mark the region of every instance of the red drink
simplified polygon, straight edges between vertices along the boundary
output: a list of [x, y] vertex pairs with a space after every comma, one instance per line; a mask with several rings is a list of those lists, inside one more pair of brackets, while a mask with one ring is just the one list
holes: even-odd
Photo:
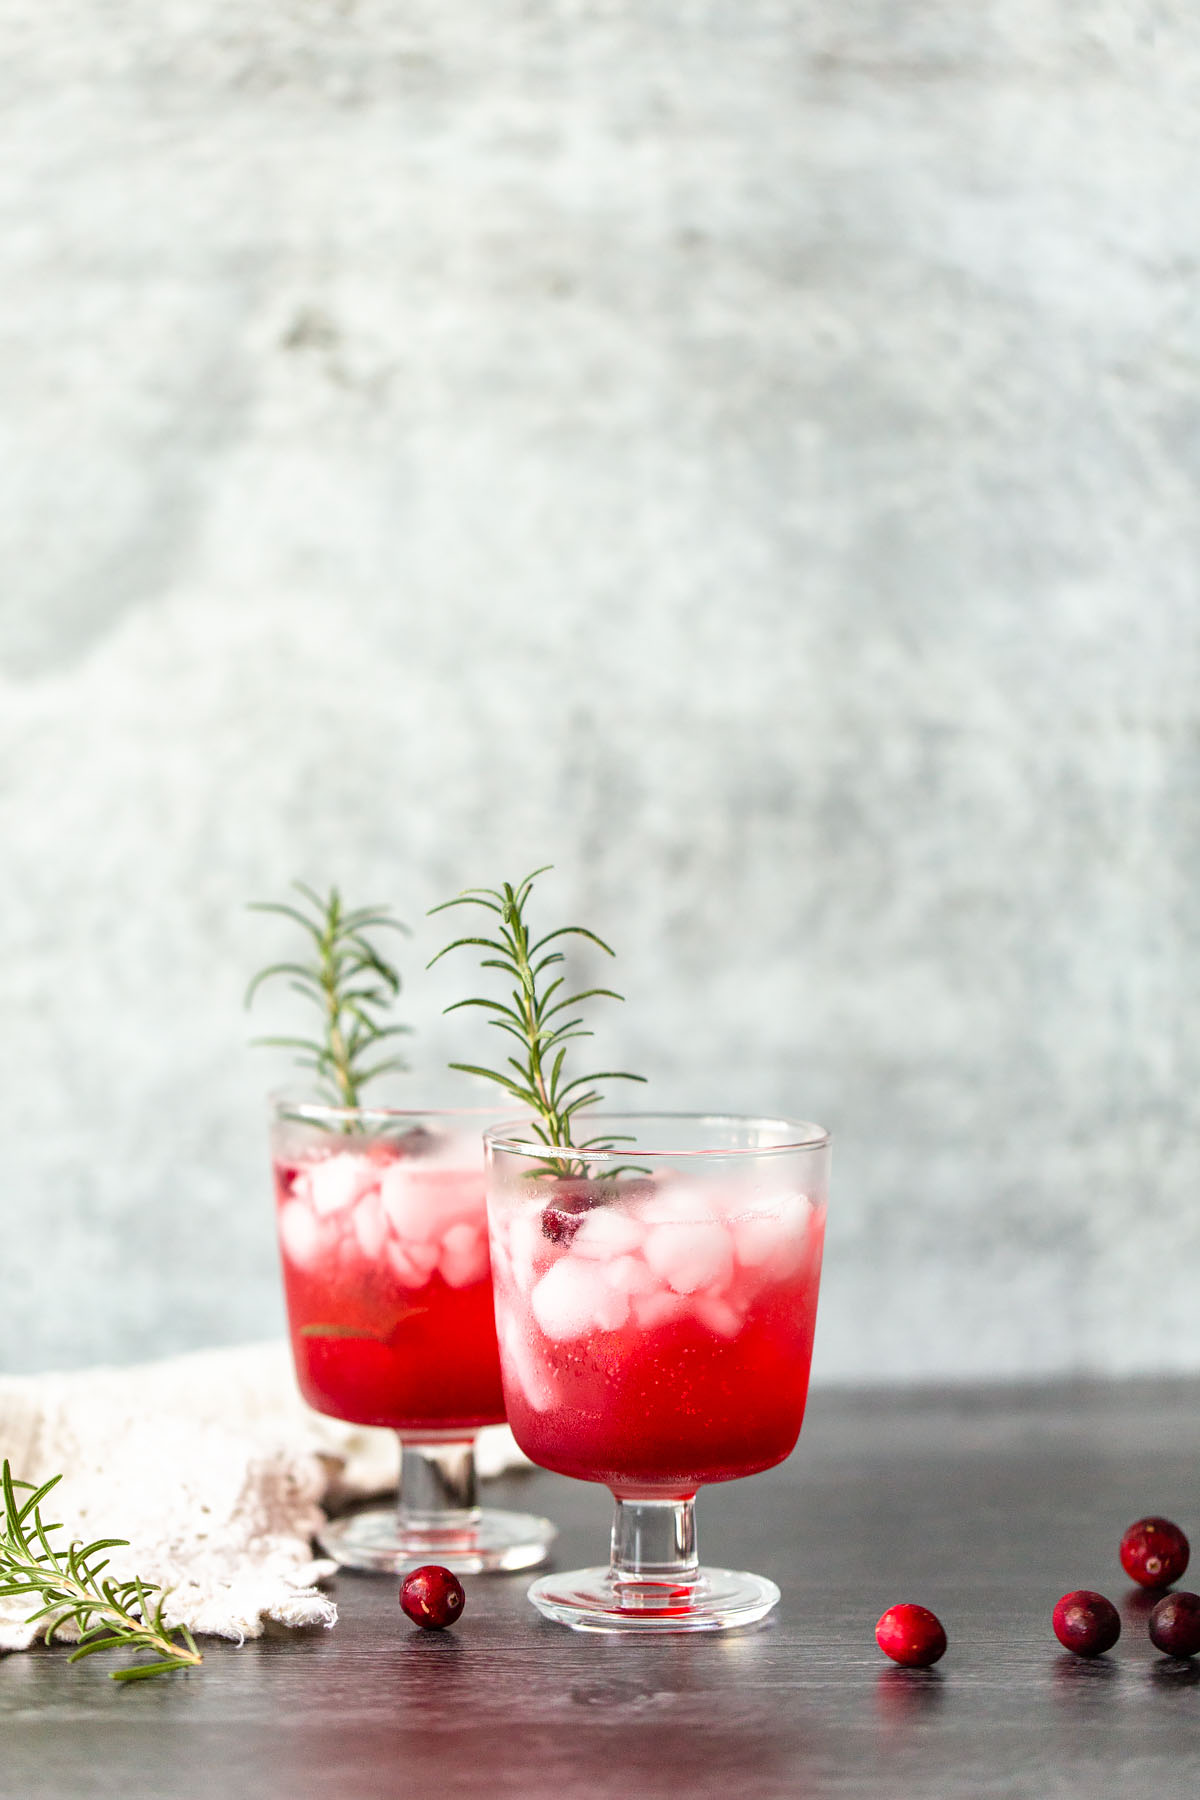
[[493, 1248], [508, 1417], [522, 1448], [539, 1464], [567, 1475], [607, 1484], [620, 1499], [671, 1499], [693, 1495], [701, 1484], [747, 1476], [784, 1460], [797, 1442], [807, 1395], [825, 1218], [825, 1205], [786, 1185], [750, 1192], [734, 1180], [693, 1185], [668, 1175], [658, 1182], [591, 1183], [589, 1197], [600, 1201], [581, 1215], [562, 1214], [539, 1181], [529, 1199], [493, 1209]]
[[504, 1420], [488, 1250], [481, 1131], [489, 1114], [340, 1108], [282, 1098], [274, 1103], [271, 1141], [281, 1252], [294, 1362], [301, 1391], [311, 1406], [344, 1421], [395, 1429], [402, 1443], [400, 1481], [395, 1510], [361, 1510], [325, 1523], [317, 1541], [340, 1565], [394, 1575], [399, 1568], [437, 1563], [459, 1574], [530, 1567], [543, 1560], [556, 1532], [547, 1519], [478, 1505], [473, 1445], [478, 1428]]
[[779, 1602], [779, 1590], [768, 1577], [699, 1564], [693, 1502], [699, 1485], [753, 1474], [784, 1459], [797, 1441], [807, 1397], [828, 1186], [829, 1136], [820, 1126], [779, 1119], [720, 1116], [587, 1114], [591, 1141], [557, 1151], [519, 1124], [487, 1131], [489, 1219], [505, 1397], [516, 1440], [535, 1461], [564, 1474], [609, 1485], [616, 1497], [609, 1564], [541, 1577], [527, 1596], [543, 1615], [579, 1630], [641, 1633], [733, 1629], [757, 1623]]
[[280, 1243], [292, 1346], [299, 1387], [310, 1406], [344, 1421], [422, 1433], [469, 1433], [504, 1418], [487, 1242], [483, 1174], [476, 1142], [418, 1128], [396, 1138], [317, 1133], [285, 1124], [278, 1128], [274, 1165]]

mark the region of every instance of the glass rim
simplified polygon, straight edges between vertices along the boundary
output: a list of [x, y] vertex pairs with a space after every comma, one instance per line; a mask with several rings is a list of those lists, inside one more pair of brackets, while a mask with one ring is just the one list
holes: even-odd
[[[494, 1119], [504, 1110], [499, 1107], [396, 1107], [381, 1105], [342, 1106], [330, 1102], [297, 1100], [282, 1091], [273, 1091], [266, 1098], [267, 1109], [274, 1115], [285, 1109], [291, 1115], [305, 1122], [342, 1121], [360, 1119], [364, 1117], [413, 1121], [427, 1118], [473, 1120]], [[506, 1122], [514, 1122], [510, 1117]]]
[[632, 1123], [639, 1121], [692, 1126], [765, 1126], [790, 1135], [783, 1142], [751, 1145], [713, 1145], [696, 1148], [646, 1149], [635, 1141], [604, 1149], [569, 1146], [550, 1146], [538, 1138], [514, 1135], [528, 1129], [528, 1120], [510, 1119], [483, 1130], [484, 1141], [489, 1152], [500, 1151], [543, 1160], [554, 1155], [585, 1163], [626, 1162], [631, 1158], [663, 1162], [689, 1158], [734, 1158], [775, 1156], [825, 1149], [832, 1143], [832, 1134], [819, 1124], [767, 1115], [670, 1112], [589, 1112], [585, 1116], [589, 1125], [606, 1121]]

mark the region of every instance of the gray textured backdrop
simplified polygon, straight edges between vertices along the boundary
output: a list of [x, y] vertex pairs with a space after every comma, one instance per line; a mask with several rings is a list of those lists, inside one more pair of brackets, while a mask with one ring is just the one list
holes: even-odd
[[[0, 1365], [18, 1369], [263, 1335], [279, 1326], [259, 1102], [276, 1069], [243, 1047], [242, 982], [281, 942], [241, 905], [301, 874], [418, 915], [456, 887], [555, 861], [545, 904], [612, 937], [630, 1004], [602, 1020], [601, 1048], [649, 1074], [660, 1103], [787, 1109], [834, 1127], [836, 1199], [818, 1356], [827, 1379], [1200, 1366], [1200, 1210], [1197, 1206], [1200, 626], [1200, 22], [1156, 1], [996, 0], [977, 6], [872, 0], [177, 0], [0, 0], [0, 1208]], [[436, 937], [425, 926], [407, 959], [420, 1067], [409, 1094], [450, 1096], [440, 1065], [468, 1036], [438, 1015], [454, 984], [417, 973]]]

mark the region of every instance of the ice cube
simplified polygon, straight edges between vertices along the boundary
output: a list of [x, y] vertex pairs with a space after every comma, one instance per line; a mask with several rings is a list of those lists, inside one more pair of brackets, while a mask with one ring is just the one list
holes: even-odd
[[560, 1392], [557, 1381], [526, 1337], [516, 1317], [510, 1313], [505, 1318], [501, 1335], [505, 1379], [517, 1385], [534, 1411], [547, 1412], [560, 1402]]
[[699, 1187], [692, 1187], [678, 1181], [667, 1183], [639, 1204], [638, 1215], [647, 1224], [660, 1224], [713, 1221], [717, 1213], [706, 1191]]
[[410, 1179], [410, 1171], [401, 1159], [383, 1172], [379, 1190], [384, 1213], [391, 1229], [399, 1238], [407, 1240], [423, 1235], [424, 1217], [419, 1198]]
[[439, 1261], [439, 1271], [448, 1285], [455, 1288], [468, 1286], [484, 1278], [490, 1269], [486, 1233], [481, 1225], [461, 1223], [453, 1226], [444, 1234]]
[[399, 1160], [382, 1174], [379, 1191], [383, 1210], [389, 1226], [396, 1236], [404, 1240], [415, 1239], [423, 1235], [425, 1222], [419, 1196], [413, 1186], [408, 1168]]
[[655, 1225], [647, 1236], [644, 1254], [651, 1269], [680, 1294], [693, 1294], [701, 1290], [720, 1288], [728, 1282], [733, 1270], [733, 1244], [730, 1231], [717, 1223], [677, 1223]]
[[798, 1272], [807, 1258], [809, 1247], [809, 1232], [813, 1209], [806, 1195], [786, 1195], [760, 1210], [741, 1216], [733, 1222], [737, 1261], [742, 1267], [762, 1270], [773, 1278], [784, 1279]]
[[602, 1297], [595, 1303], [594, 1315], [596, 1324], [602, 1332], [619, 1330], [625, 1323], [629, 1316], [631, 1308], [631, 1297], [627, 1292], [619, 1288], [614, 1288], [606, 1282]]
[[387, 1227], [378, 1193], [372, 1190], [359, 1200], [353, 1214], [354, 1232], [363, 1255], [371, 1262], [378, 1257], [387, 1234]]
[[412, 1243], [403, 1247], [410, 1261], [424, 1273], [432, 1272], [437, 1266], [440, 1256], [440, 1244]]
[[572, 1254], [586, 1258], [604, 1258], [623, 1255], [639, 1248], [645, 1236], [644, 1228], [635, 1217], [614, 1207], [601, 1205], [586, 1214], [582, 1224], [571, 1241]]
[[695, 1297], [693, 1304], [696, 1316], [705, 1327], [716, 1335], [728, 1339], [736, 1338], [744, 1322], [741, 1314], [728, 1300], [709, 1294], [700, 1294]]
[[632, 1296], [648, 1293], [657, 1290], [661, 1291], [660, 1283], [641, 1256], [623, 1255], [604, 1265], [603, 1272], [606, 1282], [613, 1288]]
[[[622, 1321], [621, 1306], [628, 1312], [628, 1297], [609, 1288], [598, 1265], [567, 1256], [554, 1263], [534, 1287], [530, 1302], [535, 1319], [546, 1336], [557, 1341], [568, 1341], [581, 1337], [598, 1326], [602, 1329], [612, 1329]], [[613, 1318], [615, 1324], [601, 1323]]]
[[468, 1222], [486, 1229], [485, 1179], [482, 1169], [457, 1167], [414, 1171], [415, 1180], [424, 1189], [427, 1208], [440, 1220], [440, 1229], [444, 1230], [455, 1223]]
[[485, 1217], [483, 1179], [481, 1173], [471, 1170], [424, 1169], [409, 1161], [399, 1160], [383, 1171], [380, 1190], [384, 1211], [395, 1234], [406, 1241], [435, 1242], [454, 1224], [462, 1222], [482, 1223]]
[[509, 1245], [514, 1279], [522, 1294], [528, 1294], [550, 1259], [552, 1247], [542, 1230], [542, 1208], [539, 1204], [524, 1209], [514, 1214], [509, 1221]]
[[633, 1302], [635, 1321], [642, 1330], [651, 1331], [676, 1322], [690, 1310], [686, 1298], [669, 1290], [661, 1288], [635, 1298]]
[[490, 1236], [489, 1250], [493, 1279], [496, 1285], [511, 1285], [514, 1280], [513, 1266], [509, 1250], [507, 1233], [502, 1229], [497, 1229]]
[[386, 1245], [386, 1254], [390, 1265], [401, 1284], [407, 1287], [418, 1288], [424, 1286], [428, 1281], [438, 1260], [439, 1246], [389, 1239]]
[[278, 1217], [279, 1237], [284, 1256], [295, 1266], [303, 1270], [311, 1270], [320, 1259], [322, 1251], [322, 1232], [309, 1206], [301, 1200], [291, 1198], [281, 1208]]
[[349, 1152], [340, 1152], [308, 1166], [307, 1184], [312, 1206], [319, 1218], [328, 1217], [350, 1206], [375, 1184], [379, 1173], [378, 1167], [366, 1158]]

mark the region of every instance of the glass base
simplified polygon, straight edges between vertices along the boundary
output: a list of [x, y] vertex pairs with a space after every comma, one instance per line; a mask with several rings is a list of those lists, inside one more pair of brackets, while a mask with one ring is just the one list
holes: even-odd
[[317, 1534], [318, 1545], [343, 1568], [390, 1574], [426, 1563], [437, 1563], [459, 1574], [524, 1570], [542, 1564], [557, 1533], [554, 1525], [545, 1517], [481, 1508], [470, 1521], [420, 1530], [411, 1525], [402, 1529], [395, 1508], [361, 1512], [326, 1524]]
[[615, 1578], [611, 1569], [598, 1567], [545, 1576], [533, 1583], [528, 1592], [529, 1601], [546, 1617], [577, 1630], [601, 1632], [673, 1632], [733, 1630], [759, 1623], [779, 1602], [780, 1590], [773, 1582], [750, 1573], [703, 1567], [682, 1582], [659, 1578]]

